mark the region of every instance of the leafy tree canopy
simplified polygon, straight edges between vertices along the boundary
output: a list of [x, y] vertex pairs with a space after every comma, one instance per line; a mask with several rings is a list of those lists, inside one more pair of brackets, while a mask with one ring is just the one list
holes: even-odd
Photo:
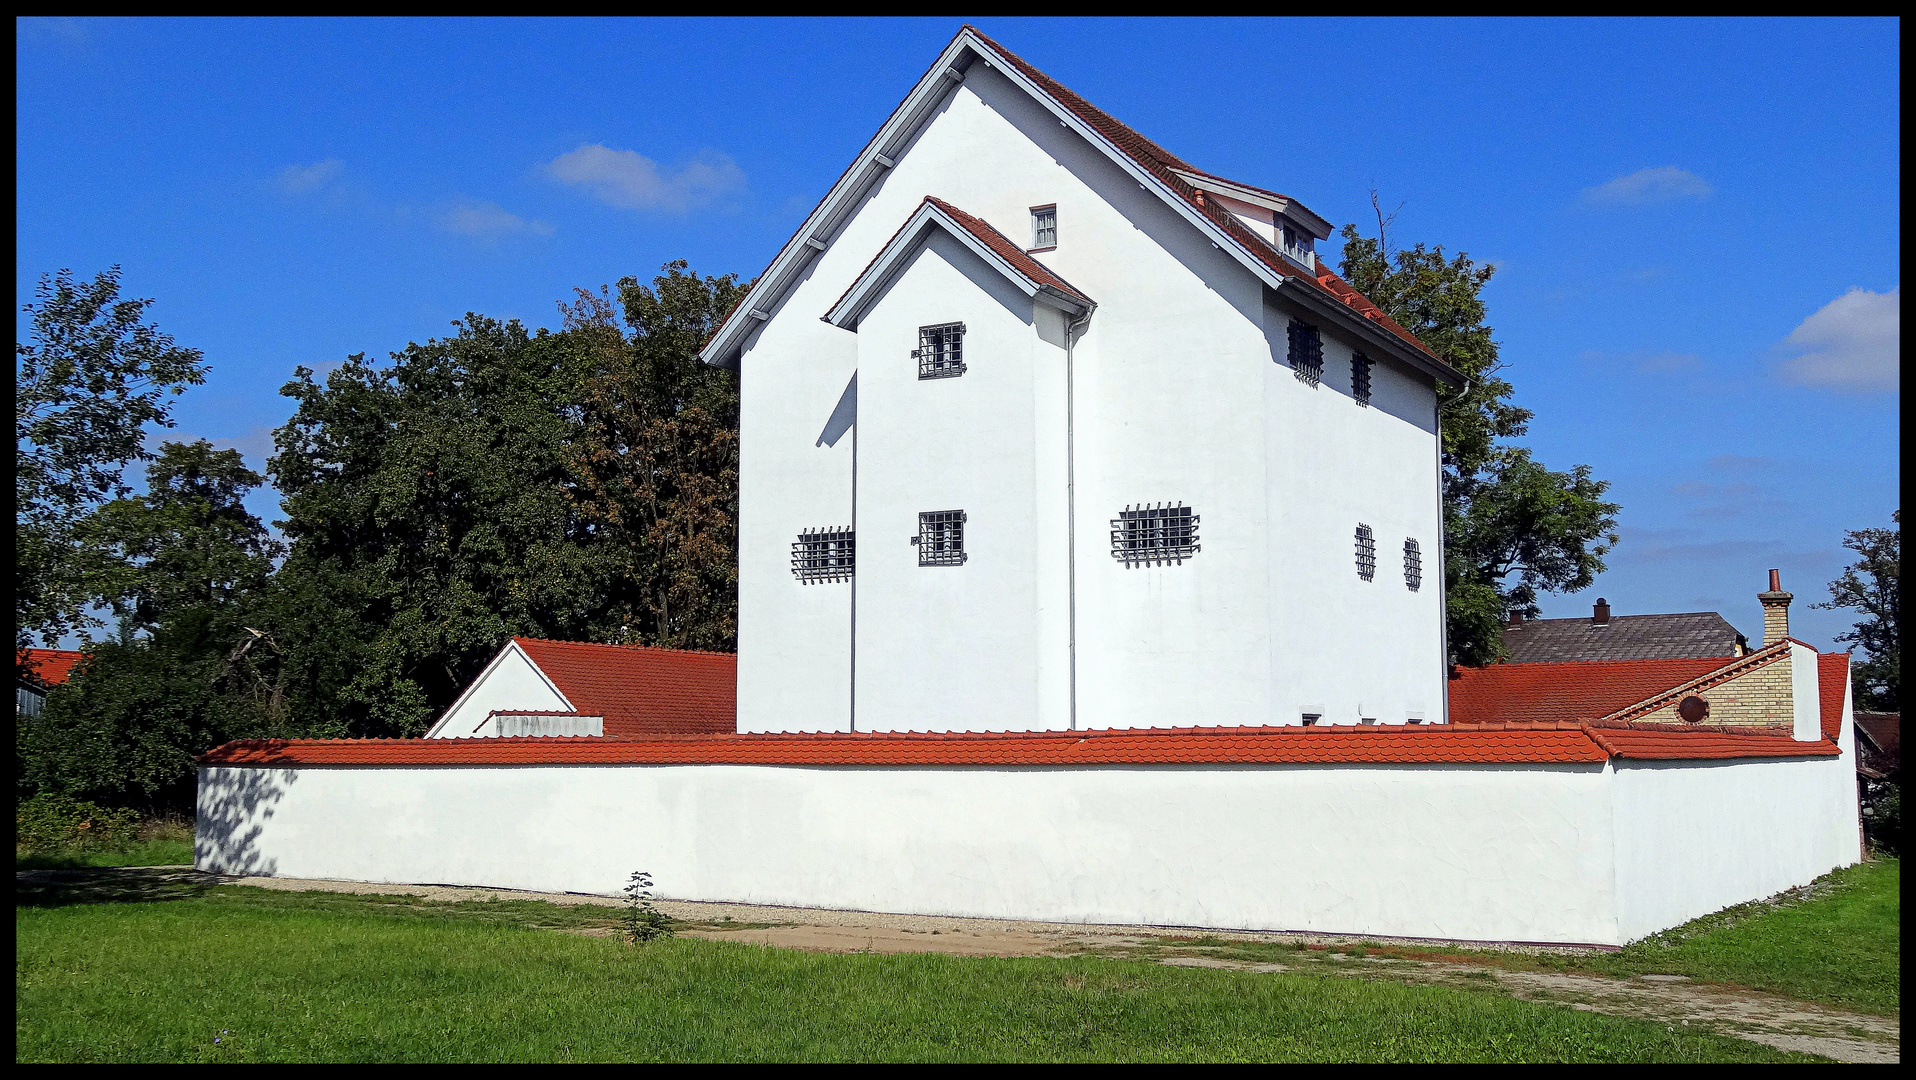
[[1853, 665], [1852, 674], [1857, 708], [1869, 711], [1900, 712], [1900, 627], [1899, 607], [1900, 585], [1900, 510], [1892, 513], [1892, 528], [1865, 528], [1847, 533], [1843, 544], [1860, 557], [1830, 584], [1831, 601], [1813, 606], [1828, 609], [1852, 609], [1864, 615], [1851, 631], [1837, 636], [1838, 641], [1851, 642], [1862, 648], [1865, 657]]
[[1495, 268], [1424, 244], [1391, 252], [1385, 245], [1386, 216], [1379, 214], [1379, 238], [1364, 237], [1353, 224], [1343, 228], [1342, 276], [1470, 381], [1462, 389], [1440, 388], [1444, 466], [1444, 546], [1448, 641], [1453, 662], [1476, 666], [1502, 657], [1501, 628], [1513, 611], [1536, 618], [1540, 593], [1576, 591], [1588, 587], [1604, 568], [1603, 557], [1616, 542], [1617, 504], [1602, 500], [1609, 483], [1592, 478], [1588, 465], [1557, 473], [1535, 461], [1528, 450], [1508, 442], [1525, 434], [1532, 414], [1509, 401], [1515, 389], [1501, 374], [1504, 369], [1481, 295]]
[[129, 492], [120, 475], [125, 464], [153, 457], [142, 448], [147, 426], [172, 427], [171, 397], [203, 381], [206, 368], [200, 351], [181, 347], [169, 336], [141, 320], [151, 300], [119, 298], [120, 271], [117, 265], [82, 285], [66, 269], [40, 279], [35, 301], [23, 307], [30, 317], [29, 342], [16, 345], [16, 646], [26, 646], [36, 635], [51, 646], [67, 633], [101, 625], [86, 609], [97, 600], [114, 596], [125, 584], [127, 565], [80, 533], [79, 525], [102, 501]]

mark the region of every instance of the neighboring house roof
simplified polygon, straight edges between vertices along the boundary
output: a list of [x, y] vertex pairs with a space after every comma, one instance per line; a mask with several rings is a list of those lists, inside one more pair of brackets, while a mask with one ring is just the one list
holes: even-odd
[[736, 730], [736, 656], [732, 654], [559, 641], [516, 637], [514, 641], [565, 696], [578, 714], [603, 717], [606, 736], [617, 737], [668, 734], [730, 733]]
[[883, 287], [901, 268], [928, 228], [941, 227], [1020, 287], [1027, 297], [1045, 297], [1056, 307], [1068, 309], [1074, 317], [1096, 306], [1092, 300], [1052, 271], [1042, 265], [989, 224], [933, 196], [927, 196], [824, 317], [829, 323], [853, 329], [876, 300]]
[[1556, 663], [1495, 664], [1480, 668], [1454, 668], [1449, 683], [1449, 719], [1454, 723], [1560, 721], [1594, 721], [1725, 667], [1735, 658], [1708, 658]]
[[67, 681], [73, 668], [85, 655], [80, 651], [29, 648], [17, 650], [17, 670], [22, 670], [45, 688], [60, 685]]
[[1079, 122], [1093, 144], [1108, 147], [1157, 185], [1156, 192], [1188, 219], [1212, 233], [1214, 241], [1308, 311], [1340, 323], [1347, 331], [1442, 382], [1462, 386], [1464, 377], [1327, 267], [1307, 271], [1281, 254], [1178, 172], [1208, 176], [1088, 102], [971, 26], [965, 25], [930, 68], [720, 324], [700, 351], [704, 361], [732, 365], [753, 320], [766, 318], [784, 292], [798, 280], [813, 247], [823, 249], [824, 241], [858, 205], [858, 197], [894, 163], [886, 152], [897, 154], [942, 99], [946, 77], [964, 78], [960, 68], [981, 57], [990, 65], [1008, 67], [1015, 83], [1021, 80], [1058, 110]]
[[273, 767], [302, 765], [439, 766], [506, 764], [700, 764], [900, 767], [1251, 764], [1255, 765], [1598, 763], [1610, 758], [1673, 760], [1827, 757], [1839, 752], [1826, 741], [1797, 742], [1787, 737], [1688, 730], [1593, 729], [1575, 724], [1479, 726], [1292, 727], [967, 734], [751, 734], [622, 739], [346, 740], [230, 742], [201, 757], [200, 764]]
[[1891, 755], [1900, 755], [1900, 713], [1855, 712], [1854, 717], [1856, 723], [1878, 750]]
[[1502, 639], [1511, 663], [1561, 662], [1720, 657], [1734, 656], [1742, 635], [1717, 612], [1612, 616], [1605, 625], [1588, 618], [1540, 619], [1505, 628]]

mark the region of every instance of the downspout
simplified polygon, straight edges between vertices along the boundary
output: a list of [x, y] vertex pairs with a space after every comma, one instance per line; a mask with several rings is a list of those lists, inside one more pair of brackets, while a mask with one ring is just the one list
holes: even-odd
[[[1434, 403], [1435, 436], [1435, 451], [1438, 467], [1436, 471], [1439, 516], [1438, 549], [1440, 616], [1440, 675], [1442, 722], [1447, 726], [1450, 722], [1448, 683], [1451, 665], [1448, 652], [1447, 547], [1444, 534], [1445, 523], [1444, 456], [1442, 449], [1442, 401], [1439, 396]], [[1467, 375], [1463, 388], [1458, 395], [1459, 400], [1466, 396], [1475, 383]]]
[[1069, 695], [1068, 730], [1077, 730], [1077, 708], [1075, 542], [1075, 412], [1074, 347], [1077, 337], [1087, 325], [1096, 306], [1091, 303], [1080, 318], [1066, 322], [1067, 427], [1067, 557], [1068, 619], [1068, 673]]

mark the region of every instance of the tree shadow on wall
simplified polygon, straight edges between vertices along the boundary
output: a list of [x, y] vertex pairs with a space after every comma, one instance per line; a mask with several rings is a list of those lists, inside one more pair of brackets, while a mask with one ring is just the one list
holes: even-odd
[[244, 765], [203, 766], [201, 770], [196, 819], [195, 866], [202, 871], [239, 876], [275, 876], [278, 860], [265, 857], [258, 847], [265, 823], [274, 816], [274, 808], [298, 778], [296, 770], [271, 767], [284, 759], [280, 743], [263, 741], [227, 747], [230, 753], [243, 756]]

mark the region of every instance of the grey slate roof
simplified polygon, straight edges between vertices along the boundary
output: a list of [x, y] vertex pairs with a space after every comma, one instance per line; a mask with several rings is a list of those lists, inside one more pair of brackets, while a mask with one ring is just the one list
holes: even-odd
[[1736, 645], [1742, 637], [1718, 612], [1612, 616], [1606, 625], [1596, 625], [1590, 617], [1532, 620], [1517, 628], [1505, 628], [1503, 638], [1511, 662], [1553, 662], [1716, 657], [1737, 655]]

